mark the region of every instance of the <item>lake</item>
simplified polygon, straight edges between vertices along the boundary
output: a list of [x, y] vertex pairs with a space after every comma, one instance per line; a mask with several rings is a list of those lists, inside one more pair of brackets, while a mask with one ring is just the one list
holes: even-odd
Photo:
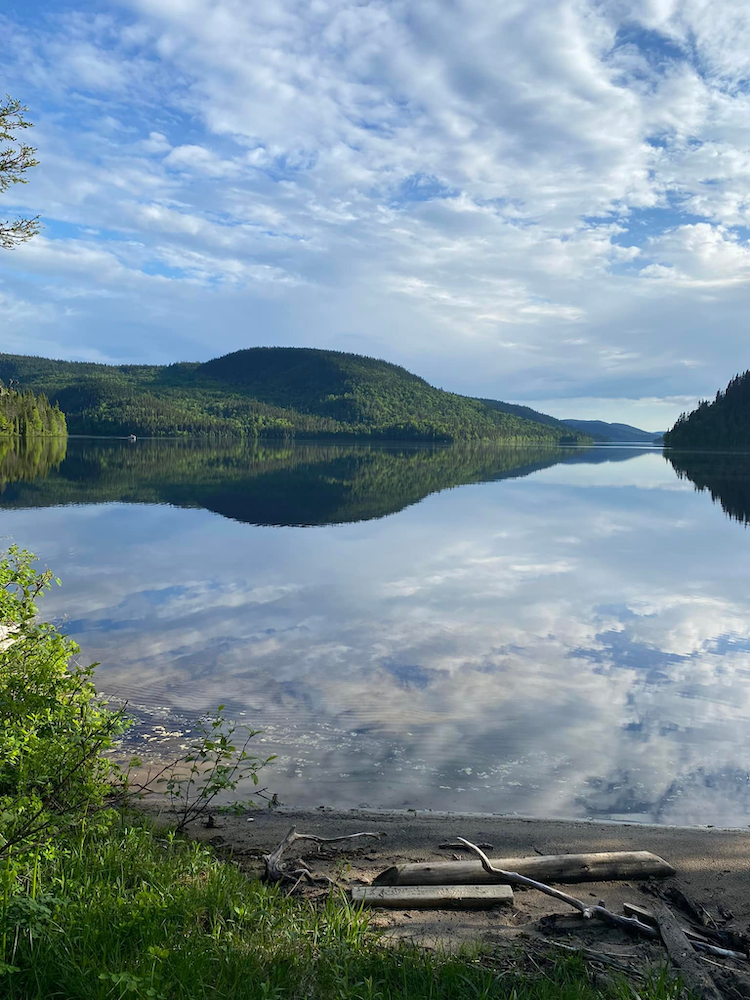
[[746, 826], [750, 814], [750, 456], [682, 454], [633, 447], [545, 448], [374, 446], [327, 443], [295, 446], [71, 439], [0, 452], [0, 535], [37, 553], [64, 581], [42, 602], [45, 615], [61, 622], [89, 660], [100, 661], [99, 685], [111, 698], [126, 699], [138, 722], [129, 743], [157, 757], [182, 738], [202, 713], [224, 702], [227, 714], [264, 731], [256, 750], [280, 755], [265, 779], [283, 802], [299, 806], [376, 807], [472, 811], [535, 816]]

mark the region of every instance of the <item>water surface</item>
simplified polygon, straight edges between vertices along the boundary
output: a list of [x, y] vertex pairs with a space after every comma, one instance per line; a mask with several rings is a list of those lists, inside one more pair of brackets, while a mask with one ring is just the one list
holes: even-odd
[[135, 736], [156, 754], [207, 710], [225, 702], [228, 713], [266, 731], [260, 751], [280, 754], [269, 780], [283, 801], [298, 805], [454, 809], [540, 816], [616, 818], [663, 823], [737, 825], [750, 824], [750, 534], [750, 458], [730, 455], [662, 455], [660, 450], [633, 448], [555, 449], [446, 448], [331, 445], [244, 447], [73, 439], [0, 455], [0, 535], [37, 552], [65, 584], [45, 601], [45, 613], [62, 619], [88, 659], [101, 661], [99, 684], [112, 696], [126, 698], [140, 721]]

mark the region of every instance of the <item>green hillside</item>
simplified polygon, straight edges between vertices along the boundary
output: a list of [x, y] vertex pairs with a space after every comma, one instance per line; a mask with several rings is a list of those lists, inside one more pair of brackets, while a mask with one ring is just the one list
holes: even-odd
[[21, 391], [7, 388], [0, 384], [0, 437], [18, 437], [22, 438], [42, 436], [64, 436], [66, 432], [65, 416], [56, 405], [51, 404], [44, 394], [36, 396], [28, 389]]
[[493, 399], [479, 398], [480, 402], [493, 409], [548, 426], [558, 428], [562, 433], [567, 435], [571, 433], [570, 429], [563, 421], [524, 405], [509, 403]]
[[589, 420], [565, 419], [563, 423], [582, 433], [588, 434], [596, 439], [613, 442], [651, 444], [663, 437], [663, 431], [651, 432], [623, 423]]
[[154, 436], [323, 438], [359, 437], [440, 441], [496, 439], [516, 443], [555, 443], [588, 439], [562, 426], [541, 424], [488, 406], [481, 401], [439, 390], [400, 366], [376, 359], [345, 353], [302, 348], [249, 348], [203, 363], [180, 363], [167, 366], [115, 366], [0, 354], [0, 379], [16, 379], [23, 387], [43, 392], [67, 414], [70, 433]]
[[688, 414], [682, 414], [672, 429], [663, 436], [665, 445], [674, 448], [703, 448], [750, 449], [750, 370], [743, 374], [735, 376], [729, 383], [725, 391], [718, 391], [713, 402], [702, 401], [696, 409]]

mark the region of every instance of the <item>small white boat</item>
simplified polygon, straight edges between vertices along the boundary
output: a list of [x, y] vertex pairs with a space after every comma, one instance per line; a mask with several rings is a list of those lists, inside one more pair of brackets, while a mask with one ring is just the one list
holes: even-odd
[[137, 441], [136, 435], [131, 433], [128, 440], [132, 443]]

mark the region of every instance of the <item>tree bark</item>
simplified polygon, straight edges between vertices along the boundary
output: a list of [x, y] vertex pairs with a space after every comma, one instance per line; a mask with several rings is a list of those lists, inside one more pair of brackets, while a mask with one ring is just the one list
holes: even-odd
[[[571, 883], [617, 880], [644, 879], [651, 877], [666, 877], [676, 874], [675, 869], [661, 858], [649, 852], [603, 852], [599, 853], [491, 859], [492, 867], [514, 872], [544, 882]], [[504, 879], [486, 871], [479, 860], [401, 864], [387, 869], [375, 878], [373, 885], [448, 885], [501, 883]]]

